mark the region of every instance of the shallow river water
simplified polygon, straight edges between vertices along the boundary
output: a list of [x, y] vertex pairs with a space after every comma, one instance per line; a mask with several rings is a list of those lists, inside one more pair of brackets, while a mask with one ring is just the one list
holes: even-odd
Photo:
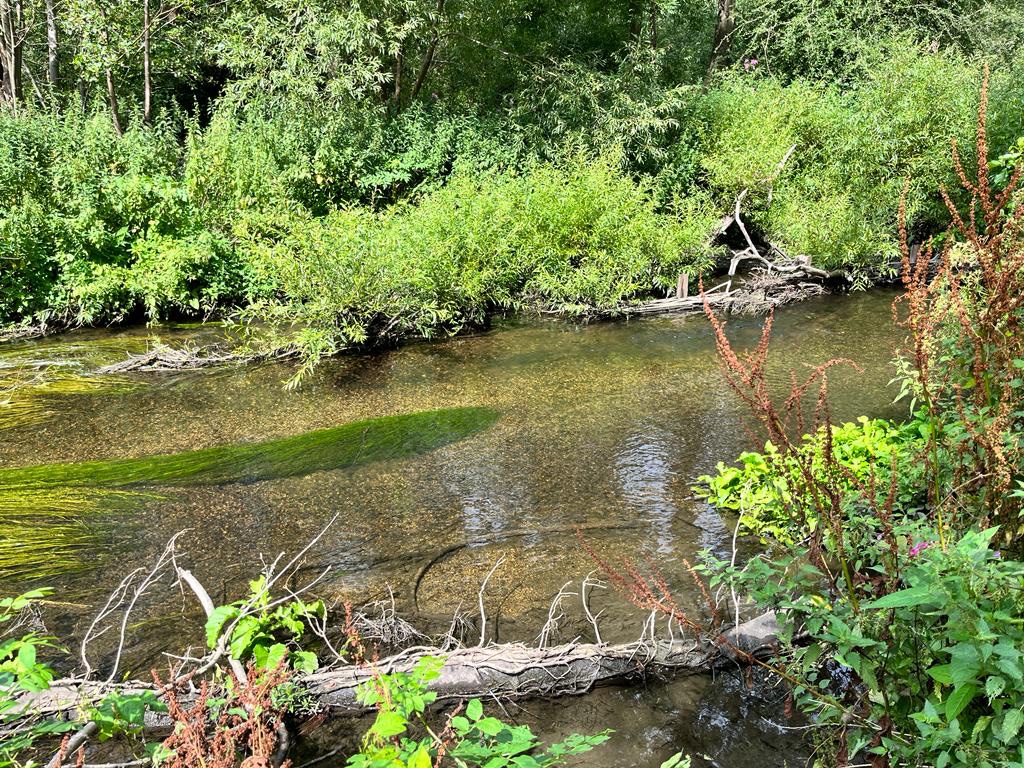
[[[317, 589], [331, 604], [393, 598], [400, 613], [437, 627], [459, 609], [473, 618], [481, 579], [503, 557], [485, 592], [490, 622], [499, 640], [535, 641], [557, 591], [596, 568], [573, 534], [577, 525], [602, 557], [651, 555], [678, 590], [683, 604], [694, 604], [693, 587], [680, 562], [706, 548], [727, 553], [734, 523], [691, 496], [692, 480], [751, 446], [736, 399], [722, 383], [709, 326], [703, 317], [660, 318], [587, 325], [535, 320], [501, 320], [487, 333], [327, 361], [295, 392], [282, 388], [293, 369], [285, 363], [171, 374], [132, 374], [122, 389], [49, 396], [36, 422], [0, 431], [0, 467], [150, 455], [283, 437], [361, 419], [458, 406], [487, 406], [500, 414], [493, 427], [420, 455], [272, 480], [193, 487], [160, 487], [139, 507], [67, 521], [85, 530], [86, 545], [74, 551], [75, 568], [45, 581], [57, 587], [62, 604], [47, 610], [48, 628], [70, 643], [127, 570], [151, 563], [175, 532], [185, 561], [219, 601], [235, 600], [266, 558], [300, 549], [336, 513], [338, 519], [305, 558], [307, 575], [332, 567]], [[693, 765], [765, 766], [802, 764], [803, 745], [776, 720], [779, 708], [773, 692], [746, 693], [742, 678], [728, 674], [627, 689], [606, 689], [579, 699], [527, 704], [513, 714], [553, 739], [575, 730], [617, 729], [613, 742], [584, 761], [592, 766], [654, 766], [680, 747], [711, 758]], [[803, 302], [777, 312], [771, 376], [783, 386], [790, 370], [836, 357], [851, 358], [864, 370], [839, 369], [830, 376], [834, 419], [893, 414], [890, 359], [902, 332], [891, 324], [890, 293], [876, 292]], [[159, 650], [202, 643], [195, 605], [166, 588], [142, 608], [127, 652], [142, 676]], [[196, 337], [197, 330], [166, 328], [81, 333], [5, 346], [3, 354], [21, 359], [81, 361], [88, 372], [91, 345], [103, 344], [105, 359], [116, 359], [154, 333], [168, 342]], [[593, 607], [604, 612], [605, 640], [635, 639], [645, 618], [616, 595], [597, 591]], [[556, 640], [593, 639], [574, 598], [569, 598]], [[733, 318], [727, 328], [738, 346], [755, 343], [762, 319]], [[30, 580], [24, 575], [0, 580], [1, 593], [24, 589]], [[343, 737], [336, 724], [313, 737], [319, 744]]]

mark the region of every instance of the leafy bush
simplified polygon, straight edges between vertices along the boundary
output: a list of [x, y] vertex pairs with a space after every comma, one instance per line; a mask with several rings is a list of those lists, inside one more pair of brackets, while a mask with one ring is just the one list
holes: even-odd
[[764, 453], [744, 452], [738, 457], [739, 466], [727, 466], [719, 461], [715, 475], [700, 477], [694, 491], [718, 508], [738, 512], [744, 529], [768, 539], [790, 544], [803, 535], [802, 523], [805, 517], [812, 526], [819, 524], [811, 504], [799, 514], [793, 507], [802, 503], [793, 490], [804, 487], [803, 468], [809, 466], [815, 474], [827, 471], [829, 462], [834, 461], [841, 472], [838, 478], [843, 503], [849, 505], [862, 504], [865, 491], [873, 481], [878, 492], [888, 493], [894, 472], [897, 488], [895, 507], [902, 515], [912, 514], [922, 509], [927, 496], [920, 457], [925, 445], [915, 422], [900, 427], [883, 420], [860, 417], [857, 422], [829, 427], [831, 434], [828, 446], [821, 430], [812, 435], [805, 435], [796, 455], [782, 455], [774, 444], [767, 442]]
[[[382, 675], [361, 686], [357, 693], [362, 704], [378, 708], [375, 720], [364, 736], [360, 753], [349, 758], [346, 764], [354, 768], [427, 768], [439, 764], [443, 755], [459, 766], [486, 766], [490, 768], [542, 768], [563, 764], [566, 758], [587, 752], [609, 740], [610, 730], [591, 736], [572, 735], [562, 742], [543, 747], [528, 726], [513, 726], [493, 717], [485, 717], [480, 699], [469, 700], [462, 715], [461, 708], [451, 715], [438, 737], [425, 721], [426, 707], [437, 698], [428, 688], [429, 682], [437, 678], [445, 659], [425, 656], [410, 673], [395, 673]], [[416, 731], [422, 731], [427, 734], [419, 737]]]
[[[878, 522], [870, 515], [848, 522], [850, 536], [846, 544], [858, 559], [858, 572], [881, 583], [898, 584], [899, 589], [860, 604], [833, 593], [821, 594], [829, 575], [800, 556], [754, 559], [741, 569], [711, 559], [712, 587], [726, 582], [752, 596], [761, 605], [787, 612], [784, 641], [793, 656], [784, 663], [800, 708], [820, 722], [844, 726], [842, 755], [899, 756], [900, 765], [969, 766], [1024, 766], [1024, 628], [1024, 597], [1019, 588], [1024, 572], [1024, 563], [1006, 560], [990, 545], [997, 531], [969, 532], [944, 551], [929, 524], [908, 522], [893, 530], [896, 553], [882, 537], [855, 534], [852, 527], [859, 523], [876, 532]], [[795, 634], [806, 632], [810, 641], [792, 645]]]
[[[756, 58], [762, 65], [787, 78], [806, 77], [837, 79], [855, 77], [861, 70], [860, 53], [896, 36], [907, 35], [912, 42], [965, 53], [973, 53], [986, 48], [991, 38], [990, 20], [985, 18], [999, 4], [976, 0], [940, 0], [924, 4], [908, 0], [864, 0], [854, 3], [832, 0], [809, 3], [768, 0], [739, 0], [736, 4], [737, 27], [734, 49], [739, 58]], [[999, 16], [1013, 18], [1005, 10]]]
[[318, 667], [316, 653], [302, 649], [299, 644], [311, 619], [324, 620], [327, 611], [322, 601], [307, 603], [297, 599], [271, 602], [265, 576], [250, 582], [250, 595], [247, 599], [216, 608], [209, 616], [205, 626], [207, 641], [210, 648], [215, 649], [223, 636], [231, 657], [243, 663], [252, 663], [259, 670], [273, 670], [283, 663], [297, 671], [312, 672]]
[[[578, 162], [565, 169], [542, 165], [523, 175], [491, 174], [476, 178], [461, 174], [414, 205], [399, 205], [377, 215], [364, 209], [340, 210], [320, 219], [299, 212], [249, 216], [235, 231], [265, 273], [278, 275], [280, 301], [255, 307], [253, 314], [283, 326], [286, 334], [271, 343], [297, 344], [309, 361], [351, 345], [406, 337], [453, 333], [468, 325], [481, 324], [492, 308], [546, 307], [581, 315], [596, 310], [615, 311], [628, 302], [674, 282], [680, 270], [702, 271], [709, 261], [708, 234], [717, 219], [701, 198], [683, 201], [676, 216], [656, 212], [649, 190], [618, 173], [611, 159], [593, 163]], [[299, 333], [288, 333], [288, 324], [299, 324]]]
[[422, 191], [442, 186], [453, 173], [508, 169], [519, 165], [518, 141], [505, 122], [468, 113], [443, 114], [419, 104], [396, 116], [372, 109], [329, 110], [317, 105], [297, 105], [286, 119], [221, 110], [205, 131], [191, 133], [185, 172], [192, 199], [216, 221], [228, 226], [235, 211], [299, 205], [320, 217], [345, 204], [359, 203], [377, 207], [405, 200]]
[[[798, 81], [789, 83], [756, 72], [728, 75], [704, 100], [701, 109], [706, 148], [699, 152], [701, 166], [715, 198], [726, 208], [742, 189], [751, 190], [743, 206], [750, 222], [769, 240], [791, 255], [806, 254], [825, 267], [877, 270], [898, 261], [897, 210], [904, 178], [913, 177], [907, 210], [913, 230], [928, 232], [943, 228], [948, 217], [936, 190], [955, 181], [948, 164], [948, 148], [952, 139], [965, 140], [972, 133], [975, 69], [954, 55], [928, 55], [906, 42], [896, 41], [886, 48], [864, 55], [865, 77], [843, 91], [831, 86]], [[780, 166], [792, 146], [792, 156]]]
[[34, 605], [48, 594], [50, 590], [35, 590], [18, 596], [0, 599], [0, 724], [5, 730], [4, 737], [0, 744], [0, 768], [14, 768], [22, 764], [19, 757], [32, 747], [35, 742], [45, 737], [64, 733], [77, 727], [74, 722], [26, 719], [18, 700], [23, 694], [47, 690], [54, 677], [54, 671], [38, 657], [41, 650], [53, 647], [51, 639], [33, 632], [23, 634], [18, 631], [21, 625], [19, 618], [31, 611]]

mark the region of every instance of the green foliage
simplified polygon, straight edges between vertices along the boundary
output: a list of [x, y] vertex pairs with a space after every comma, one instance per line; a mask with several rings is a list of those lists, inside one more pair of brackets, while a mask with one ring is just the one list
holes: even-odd
[[483, 324], [491, 308], [552, 308], [582, 316], [596, 309], [616, 311], [633, 298], [674, 282], [681, 269], [699, 272], [707, 265], [707, 236], [716, 218], [700, 199], [682, 202], [679, 217], [658, 213], [647, 190], [622, 176], [609, 161], [574, 164], [566, 169], [543, 166], [523, 175], [458, 176], [414, 205], [398, 206], [376, 215], [363, 210], [342, 210], [319, 219], [303, 214], [252, 217], [237, 227], [280, 282], [283, 301], [257, 306], [251, 314], [282, 326], [297, 326], [302, 330], [271, 342], [297, 345], [309, 361], [346, 347], [390, 339], [455, 333], [467, 326]]
[[739, 0], [736, 5], [737, 27], [734, 44], [740, 58], [756, 58], [761, 66], [786, 77], [843, 78], [858, 74], [860, 53], [894, 37], [908, 34], [912, 41], [939, 49], [973, 53], [986, 48], [991, 34], [986, 16], [997, 8], [1006, 17], [1013, 13], [997, 7], [1004, 4], [981, 0], [940, 0], [923, 4], [908, 0], [862, 0], [852, 3], [835, 0], [823, 0], [814, 3], [771, 0]]
[[[991, 544], [997, 530], [970, 532], [944, 551], [928, 523], [908, 522], [897, 526], [898, 558], [894, 559], [888, 544], [873, 537], [851, 534], [846, 544], [856, 555], [858, 573], [881, 582], [898, 580], [899, 589], [857, 606], [839, 593], [821, 594], [827, 575], [800, 557], [787, 556], [771, 561], [758, 557], [741, 570], [722, 562], [712, 562], [712, 587], [726, 582], [754, 596], [760, 604], [787, 612], [785, 644], [791, 642], [794, 632], [806, 632], [812, 640], [791, 649], [792, 660], [785, 665], [798, 684], [793, 687], [800, 707], [823, 723], [847, 723], [849, 754], [887, 755], [904, 765], [981, 766], [1024, 766], [1024, 598], [1020, 590], [1024, 564], [1004, 558]], [[857, 522], [874, 529], [869, 517]]]
[[[442, 742], [426, 724], [426, 709], [437, 697], [427, 687], [440, 673], [444, 659], [425, 656], [411, 672], [383, 675], [361, 686], [358, 692], [360, 703], [378, 708], [374, 722], [364, 736], [360, 753], [349, 758], [347, 765], [353, 768], [428, 768], [435, 764], [439, 749], [443, 744], [445, 758], [460, 768], [483, 766], [490, 768], [541, 768], [563, 764], [566, 758], [585, 753], [608, 740], [609, 730], [593, 736], [573, 735], [560, 742], [543, 748], [528, 726], [511, 726], [496, 718], [485, 716], [482, 704], [478, 699], [468, 701], [464, 712], [450, 717], [445, 732], [450, 732], [450, 741]], [[415, 731], [425, 731], [428, 735], [418, 738]]]
[[[953, 163], [970, 200], [969, 212], [958, 215], [950, 202], [954, 225], [943, 239], [940, 271], [931, 278], [926, 256], [904, 278], [909, 348], [897, 360], [897, 378], [914, 417], [903, 427], [862, 419], [859, 426], [828, 427], [794, 445], [775, 406], [746, 392], [762, 393], [766, 341], [742, 363], [717, 328], [729, 377], [781, 448], [744, 456], [741, 469], [721, 466], [717, 478], [706, 478], [708, 497], [736, 508], [759, 529], [790, 542], [808, 542], [802, 553], [771, 559], [759, 556], [741, 568], [709, 557], [712, 585], [742, 590], [783, 617], [781, 675], [791, 684], [801, 710], [834, 728], [836, 755], [910, 766], [1024, 766], [1024, 745], [1019, 737], [1024, 720], [1024, 596], [1020, 589], [1024, 565], [1019, 559], [1021, 534], [1020, 471], [1024, 354], [1017, 329], [1021, 320], [1021, 241], [1009, 209], [1013, 188], [994, 196], [1012, 180], [1013, 149], [989, 166], [984, 138], [987, 103], [982, 99], [978, 119], [978, 182], [971, 184], [959, 158]], [[795, 385], [786, 412], [803, 393]], [[811, 643], [794, 643], [802, 633]]]
[[[766, 444], [764, 453], [744, 452], [739, 457], [739, 466], [728, 466], [719, 461], [715, 475], [700, 477], [694, 491], [718, 508], [738, 512], [744, 529], [764, 538], [790, 544], [804, 536], [803, 517], [813, 529], [819, 522], [810, 500], [794, 498], [793, 489], [807, 487], [801, 468], [809, 465], [818, 476], [835, 470], [825, 460], [825, 434], [820, 430], [813, 435], [805, 435], [796, 455], [782, 455], [773, 444]], [[885, 498], [894, 472], [896, 483], [895, 509], [906, 516], [923, 509], [926, 495], [924, 471], [919, 458], [925, 447], [916, 421], [901, 427], [884, 420], [860, 417], [857, 422], [831, 427], [830, 454], [842, 470], [838, 481], [844, 505], [861, 505], [873, 479], [876, 495]], [[801, 460], [804, 456], [812, 458], [809, 463]]]
[[102, 742], [118, 736], [138, 736], [142, 734], [145, 724], [145, 715], [147, 711], [156, 712], [167, 712], [167, 707], [154, 691], [141, 691], [136, 693], [127, 694], [116, 692], [108, 694], [95, 706], [88, 706], [85, 711], [87, 719], [97, 725], [96, 737]]
[[315, 653], [301, 649], [300, 643], [311, 619], [323, 621], [327, 612], [322, 601], [318, 600], [308, 603], [295, 599], [289, 601], [271, 600], [265, 576], [250, 582], [250, 596], [229, 605], [216, 607], [206, 622], [205, 629], [208, 646], [212, 649], [217, 647], [223, 635], [231, 657], [243, 662], [251, 662], [258, 668], [271, 670], [283, 664], [295, 670], [310, 673], [319, 666]]
[[897, 211], [904, 179], [913, 179], [907, 206], [911, 230], [941, 230], [948, 217], [935, 190], [956, 184], [948, 163], [949, 143], [956, 138], [962, 147], [971, 145], [978, 78], [977, 69], [955, 55], [927, 55], [908, 42], [896, 41], [882, 49], [864, 54], [865, 75], [844, 90], [831, 85], [803, 81], [787, 82], [755, 72], [729, 75], [699, 104], [704, 126], [696, 135], [707, 137], [697, 157], [713, 193], [725, 208], [743, 188], [750, 191], [744, 203], [744, 215], [766, 238], [790, 255], [805, 254], [826, 268], [844, 267], [877, 273], [898, 259]]
[[18, 699], [23, 695], [48, 689], [54, 677], [54, 671], [38, 657], [41, 650], [54, 647], [50, 638], [31, 632], [22, 634], [18, 631], [21, 625], [19, 619], [32, 611], [34, 605], [50, 593], [49, 589], [38, 589], [14, 597], [0, 598], [0, 726], [5, 729], [4, 737], [0, 744], [0, 768], [16, 768], [33, 765], [31, 761], [26, 762], [24, 755], [39, 739], [61, 734], [78, 727], [76, 723], [68, 721], [38, 720], [26, 716]]
[[173, 126], [165, 122], [150, 128], [136, 127], [119, 138], [103, 116], [84, 117], [71, 113], [61, 117], [42, 115], [16, 116], [0, 112], [0, 220], [0, 260], [5, 265], [0, 274], [0, 322], [41, 313], [72, 324], [122, 320], [142, 306], [154, 319], [172, 311], [187, 315], [206, 312], [242, 294], [241, 276], [232, 258], [231, 245], [200, 229], [178, 170], [180, 150]]

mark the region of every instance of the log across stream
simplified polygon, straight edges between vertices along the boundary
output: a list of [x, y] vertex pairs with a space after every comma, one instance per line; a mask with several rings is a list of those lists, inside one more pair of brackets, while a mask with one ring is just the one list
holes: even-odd
[[[604, 685], [635, 683], [656, 677], [709, 672], [723, 667], [748, 665], [752, 658], [767, 658], [774, 650], [778, 627], [775, 615], [767, 612], [720, 635], [674, 640], [642, 639], [632, 643], [618, 644], [570, 643], [545, 648], [531, 647], [519, 643], [457, 648], [415, 647], [368, 665], [354, 665], [322, 670], [295, 678], [325, 712], [333, 716], [363, 715], [368, 709], [357, 701], [356, 688], [381, 674], [411, 671], [423, 657], [432, 656], [446, 659], [439, 676], [429, 684], [440, 702], [480, 697], [507, 701], [580, 695]], [[57, 682], [48, 690], [27, 696], [20, 702], [27, 712], [54, 717], [65, 716], [114, 690], [126, 693], [155, 689], [153, 685], [136, 680], [114, 685], [80, 680], [65, 680]], [[170, 724], [162, 715], [149, 713], [148, 725], [157, 729]]]

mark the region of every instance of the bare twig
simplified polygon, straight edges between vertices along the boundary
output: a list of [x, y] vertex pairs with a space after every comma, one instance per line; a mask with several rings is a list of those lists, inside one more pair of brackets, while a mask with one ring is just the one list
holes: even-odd
[[480, 637], [478, 647], [483, 647], [486, 637], [486, 626], [487, 622], [484, 601], [484, 596], [487, 585], [490, 579], [501, 564], [505, 561], [505, 557], [501, 556], [496, 562], [483, 581], [478, 592], [478, 604], [480, 615]]

